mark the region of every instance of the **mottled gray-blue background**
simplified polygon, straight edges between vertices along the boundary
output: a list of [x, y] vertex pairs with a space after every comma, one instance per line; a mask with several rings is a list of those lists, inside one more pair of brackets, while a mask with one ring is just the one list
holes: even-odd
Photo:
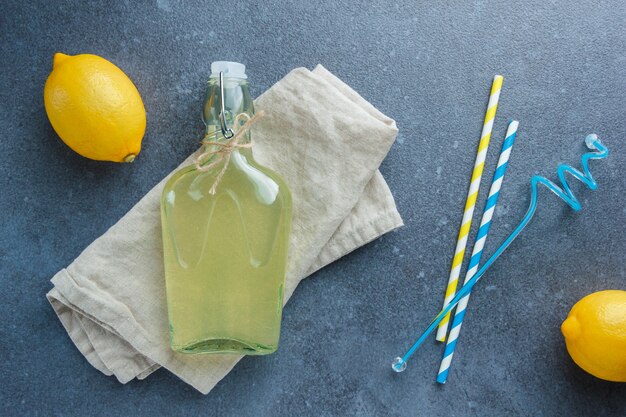
[[[559, 327], [573, 304], [587, 293], [610, 288], [626, 289], [625, 168], [626, 6], [623, 0], [533, 1], [275, 1], [26, 1], [4, 0], [0, 7], [0, 214], [0, 319], [0, 414], [7, 415], [385, 416], [626, 416], [626, 386], [597, 380], [578, 369], [567, 355]], [[407, 226], [352, 253], [303, 282], [285, 310], [280, 350], [275, 355], [245, 359], [206, 397], [162, 369], [143, 381], [123, 385], [93, 369], [74, 347], [45, 298], [53, 273], [67, 265], [197, 146], [203, 128], [199, 114], [211, 61], [227, 59], [246, 63], [255, 97], [295, 67], [321, 63], [397, 122], [401, 133], [381, 167]], [[584, 208], [577, 214], [547, 191], [542, 191], [538, 217], [492, 268], [473, 296], [448, 383], [439, 387], [434, 381], [442, 347], [430, 339], [400, 375], [390, 371], [390, 360], [405, 351], [440, 307], [491, 81], [496, 72], [506, 76], [484, 177], [490, 180], [509, 117], [521, 120], [520, 131], [486, 251], [490, 254], [526, 212], [529, 176], [538, 172], [553, 178], [559, 162], [578, 164], [585, 134], [596, 132], [613, 153], [607, 160], [591, 163], [598, 190], [572, 185]], [[43, 108], [43, 88], [55, 52], [101, 54], [129, 74], [143, 96], [149, 119], [142, 152], [134, 164], [120, 165], [90, 161], [71, 152], [52, 130]], [[483, 187], [480, 200], [483, 205], [488, 187]]]

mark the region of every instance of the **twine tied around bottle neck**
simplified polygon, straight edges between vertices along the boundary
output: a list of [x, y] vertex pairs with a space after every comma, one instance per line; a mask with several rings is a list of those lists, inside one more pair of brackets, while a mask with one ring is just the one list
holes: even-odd
[[[206, 134], [201, 143], [206, 146], [216, 146], [211, 150], [206, 150], [196, 157], [195, 165], [198, 170], [203, 172], [207, 172], [219, 164], [224, 163], [209, 191], [210, 195], [215, 195], [217, 187], [221, 181], [228, 167], [233, 150], [243, 148], [252, 148], [252, 142], [246, 143], [239, 143], [255, 122], [264, 116], [264, 112], [260, 111], [251, 117], [245, 113], [240, 113], [233, 119], [233, 136], [226, 141], [222, 141], [208, 140], [216, 137], [221, 132], [218, 131]], [[215, 155], [215, 160], [208, 164], [202, 165], [209, 159]]]

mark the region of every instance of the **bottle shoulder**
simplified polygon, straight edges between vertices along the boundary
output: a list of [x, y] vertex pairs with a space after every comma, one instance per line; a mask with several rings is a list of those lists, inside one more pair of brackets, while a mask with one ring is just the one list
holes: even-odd
[[258, 170], [270, 180], [274, 182], [279, 187], [280, 191], [284, 194], [284, 198], [290, 202], [292, 198], [289, 186], [285, 179], [280, 174], [268, 167], [260, 164], [254, 160], [251, 160], [250, 166], [255, 168]]
[[[238, 194], [253, 193], [266, 204], [276, 203], [280, 201], [282, 205], [291, 206], [292, 199], [287, 182], [278, 173], [267, 167], [260, 164], [249, 155], [244, 155], [236, 150], [232, 154], [228, 164], [216, 187], [216, 194], [212, 197], [217, 198], [221, 194]], [[216, 166], [206, 171], [199, 169], [194, 165], [181, 168], [172, 175], [165, 184], [162, 194], [162, 202], [171, 197], [172, 192], [176, 194], [181, 192], [192, 195], [207, 197], [210, 189], [217, 180], [223, 167], [223, 163], [218, 163]]]

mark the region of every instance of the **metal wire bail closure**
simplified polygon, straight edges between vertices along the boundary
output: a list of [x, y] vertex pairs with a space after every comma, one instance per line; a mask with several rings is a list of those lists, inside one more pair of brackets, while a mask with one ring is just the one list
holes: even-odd
[[227, 127], [225, 117], [225, 107], [224, 92], [223, 71], [220, 71], [219, 75], [220, 93], [220, 111], [219, 116], [221, 132], [226, 139], [230, 139], [235, 135], [232, 129]]

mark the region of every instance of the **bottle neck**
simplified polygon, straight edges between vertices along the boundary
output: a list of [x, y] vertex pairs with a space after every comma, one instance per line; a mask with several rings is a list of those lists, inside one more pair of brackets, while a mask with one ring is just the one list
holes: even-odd
[[[236, 131], [237, 126], [233, 127], [233, 123], [236, 116], [240, 113], [245, 113], [252, 117], [254, 113], [253, 101], [249, 89], [248, 83], [246, 79], [230, 77], [225, 76], [223, 89], [224, 93], [224, 108], [225, 112], [224, 117], [227, 129], [230, 128]], [[221, 127], [220, 113], [222, 108], [219, 77], [211, 77], [208, 82], [203, 110], [203, 120], [206, 126], [206, 132], [209, 134], [216, 134], [213, 140], [225, 140]], [[248, 132], [245, 137], [240, 142], [244, 143], [250, 141], [250, 136]]]

